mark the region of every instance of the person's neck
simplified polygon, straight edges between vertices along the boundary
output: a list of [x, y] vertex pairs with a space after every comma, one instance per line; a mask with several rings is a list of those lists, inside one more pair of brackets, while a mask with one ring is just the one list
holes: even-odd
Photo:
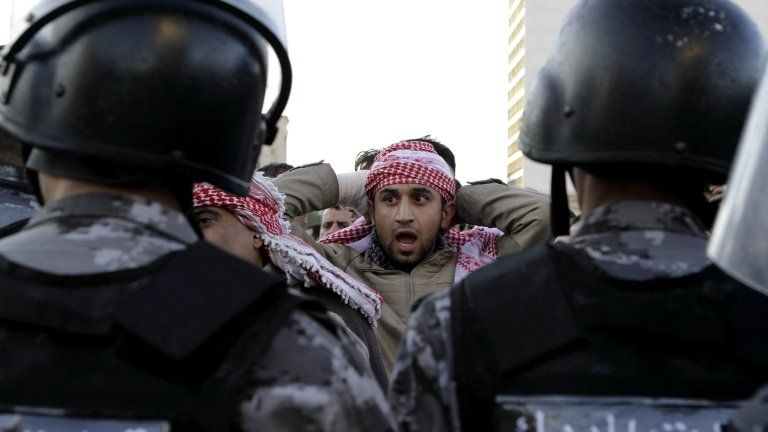
[[103, 194], [126, 195], [134, 196], [156, 202], [170, 208], [181, 211], [181, 207], [178, 201], [168, 189], [159, 187], [135, 188], [109, 185], [64, 177], [54, 175], [40, 172], [39, 177], [41, 192], [46, 202], [51, 202], [78, 195], [89, 194]]
[[653, 201], [669, 203], [687, 208], [687, 205], [678, 195], [657, 190], [647, 183], [630, 181], [617, 181], [604, 179], [594, 176], [575, 168], [572, 179], [577, 192], [578, 200], [582, 213], [589, 213], [604, 205], [622, 201]]

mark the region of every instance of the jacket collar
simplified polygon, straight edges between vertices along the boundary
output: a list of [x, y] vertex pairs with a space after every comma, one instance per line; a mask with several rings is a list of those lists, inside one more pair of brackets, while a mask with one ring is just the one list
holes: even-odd
[[626, 231], [661, 231], [689, 235], [702, 238], [708, 237], [705, 227], [693, 213], [686, 209], [672, 204], [653, 201], [623, 201], [606, 204], [583, 216], [582, 221], [575, 231], [574, 237], [611, 232]]
[[69, 197], [46, 204], [30, 221], [27, 228], [65, 218], [79, 217], [96, 219], [103, 218], [115, 218], [127, 220], [148, 227], [164, 236], [172, 238], [187, 244], [195, 243], [199, 238], [187, 219], [182, 213], [153, 201], [139, 197], [108, 194], [82, 194]]

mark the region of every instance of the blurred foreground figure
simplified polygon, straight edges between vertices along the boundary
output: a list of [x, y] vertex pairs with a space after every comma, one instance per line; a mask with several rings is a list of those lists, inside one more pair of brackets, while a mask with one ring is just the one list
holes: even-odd
[[[90, 431], [361, 430], [388, 429], [384, 399], [350, 343], [326, 317], [287, 293], [283, 282], [201, 240], [184, 213], [190, 206], [193, 183], [206, 181], [233, 194], [246, 195], [262, 141], [270, 142], [290, 91], [290, 68], [284, 46], [281, 2], [236, 0], [75, 0], [42, 2], [28, 14], [28, 26], [0, 55], [0, 127], [14, 144], [32, 148], [27, 165], [37, 171], [44, 207], [21, 232], [0, 241], [0, 424], [5, 430]], [[280, 93], [269, 111], [262, 114], [267, 75], [267, 49], [274, 49], [282, 74]]]
[[386, 389], [388, 382], [380, 347], [375, 335], [376, 323], [380, 316], [383, 299], [377, 292], [334, 266], [300, 238], [290, 233], [290, 223], [282, 218], [285, 212], [284, 197], [264, 175], [257, 171], [251, 181], [250, 193], [245, 197], [237, 197], [211, 185], [203, 183], [195, 185], [193, 197], [193, 214], [206, 240], [258, 267], [280, 275], [291, 287], [302, 290], [326, 307], [330, 316], [349, 331], [352, 338], [382, 388]]
[[[708, 253], [715, 263], [726, 272], [764, 295], [768, 296], [768, 199], [765, 195], [764, 188], [768, 183], [768, 174], [765, 169], [768, 164], [768, 69], [752, 106], [751, 112], [729, 181], [729, 186], [709, 244]], [[732, 416], [731, 427], [740, 432], [768, 432], [768, 387], [764, 387], [761, 392]], [[765, 339], [754, 342], [765, 345]]]
[[746, 399], [768, 378], [768, 345], [759, 341], [768, 341], [768, 300], [713, 267], [706, 255], [707, 234], [702, 220], [711, 216], [704, 192], [709, 184], [724, 184], [752, 97], [765, 63], [765, 46], [754, 23], [729, 0], [584, 0], [575, 7], [561, 31], [552, 54], [528, 96], [521, 136], [521, 149], [529, 158], [553, 166], [552, 221], [556, 236], [569, 233], [564, 172], [570, 173], [584, 214], [568, 242], [534, 247], [478, 270], [449, 291], [427, 297], [413, 311], [393, 375], [392, 399], [398, 419], [407, 430], [423, 430], [438, 420], [444, 429], [525, 431], [650, 430], [710, 430], [726, 420], [736, 401]]

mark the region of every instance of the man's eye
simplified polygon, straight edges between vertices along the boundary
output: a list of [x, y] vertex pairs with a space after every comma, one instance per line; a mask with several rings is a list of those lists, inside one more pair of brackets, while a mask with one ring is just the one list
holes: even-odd
[[343, 223], [338, 223], [338, 226], [341, 228], [345, 228], [349, 226], [349, 225], [350, 224], [346, 223], [341, 222]]
[[394, 203], [396, 202], [396, 198], [393, 196], [387, 196], [383, 199], [385, 203]]
[[213, 222], [213, 219], [209, 217], [206, 217], [202, 216], [204, 217], [199, 217], [197, 218], [197, 222], [199, 226], [203, 226]]
[[427, 199], [425, 196], [421, 195], [417, 195], [414, 199], [415, 202], [419, 203], [423, 203], [427, 201]]
[[332, 223], [327, 222], [322, 225], [322, 226], [324, 229], [328, 229], [332, 227]]

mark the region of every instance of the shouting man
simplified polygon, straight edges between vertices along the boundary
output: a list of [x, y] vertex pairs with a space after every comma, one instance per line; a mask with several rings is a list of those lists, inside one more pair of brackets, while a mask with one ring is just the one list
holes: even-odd
[[[381, 345], [386, 366], [390, 371], [412, 302], [425, 295], [450, 286], [481, 266], [494, 261], [497, 255], [518, 252], [524, 247], [546, 240], [548, 233], [548, 197], [534, 192], [489, 181], [462, 187], [458, 194], [452, 170], [436, 152], [431, 143], [423, 140], [410, 140], [393, 144], [377, 155], [370, 171], [361, 171], [337, 176], [327, 163], [296, 168], [276, 180], [277, 189], [286, 194], [286, 215], [292, 217], [340, 204], [360, 208], [361, 203], [367, 204], [370, 222], [360, 220], [348, 228], [323, 239], [322, 243], [312, 243], [334, 264], [379, 292], [385, 300], [377, 334]], [[467, 223], [480, 226], [470, 231], [460, 232], [449, 229], [457, 223]]]

